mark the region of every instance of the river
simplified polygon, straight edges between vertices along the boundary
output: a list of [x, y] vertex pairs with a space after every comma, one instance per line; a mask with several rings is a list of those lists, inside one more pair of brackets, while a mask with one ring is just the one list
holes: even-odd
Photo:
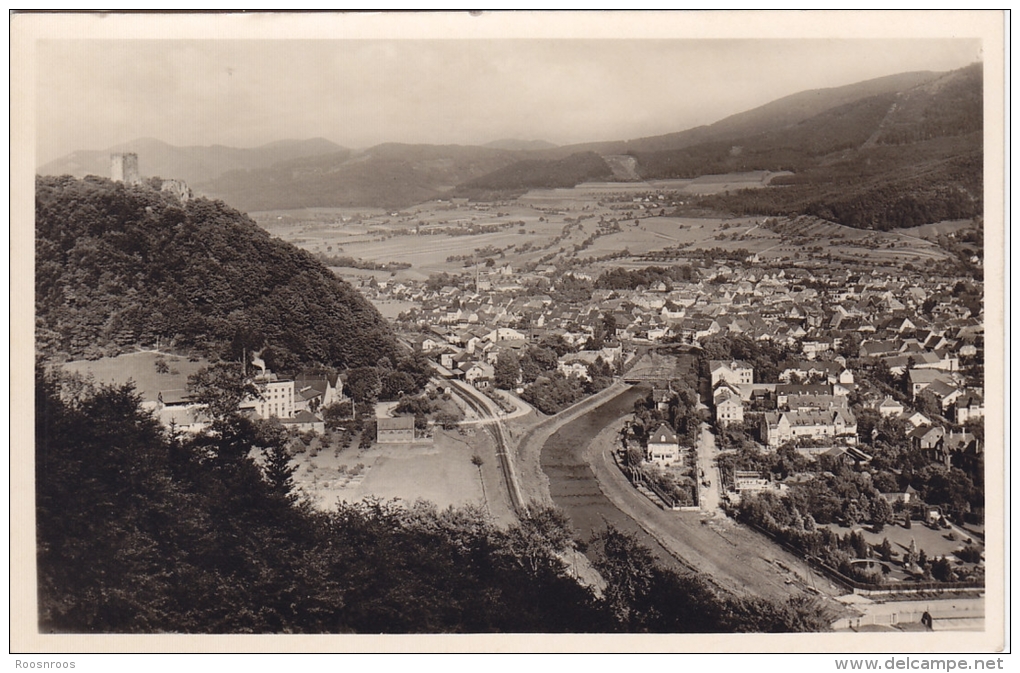
[[635, 537], [666, 565], [678, 569], [686, 569], [675, 558], [629, 516], [623, 512], [603, 493], [595, 476], [585, 457], [586, 448], [601, 430], [620, 417], [632, 411], [636, 401], [648, 395], [649, 389], [644, 386], [636, 386], [623, 392], [565, 425], [548, 438], [541, 451], [541, 467], [549, 479], [550, 493], [555, 504], [567, 513], [580, 539], [590, 540], [593, 533], [604, 530], [608, 524]]

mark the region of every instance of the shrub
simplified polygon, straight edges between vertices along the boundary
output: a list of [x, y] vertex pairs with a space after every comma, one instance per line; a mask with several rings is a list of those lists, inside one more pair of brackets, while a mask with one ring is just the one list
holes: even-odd
[[976, 563], [980, 562], [982, 554], [982, 549], [976, 545], [968, 545], [954, 552], [954, 555], [961, 560], [970, 563]]

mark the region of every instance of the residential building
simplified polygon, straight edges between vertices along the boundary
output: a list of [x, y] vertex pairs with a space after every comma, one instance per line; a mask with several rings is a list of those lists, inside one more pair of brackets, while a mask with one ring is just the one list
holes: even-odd
[[914, 449], [918, 449], [927, 453], [931, 460], [936, 460], [942, 453], [945, 434], [945, 430], [940, 426], [921, 426], [913, 430], [908, 436]]
[[715, 410], [715, 417], [717, 425], [728, 425], [734, 423], [742, 423], [744, 419], [743, 406], [740, 395], [729, 388], [725, 386], [720, 386], [716, 391], [713, 399]]
[[926, 388], [937, 380], [950, 381], [951, 379], [945, 374], [939, 370], [927, 369], [910, 369], [908, 373], [910, 389], [910, 393], [914, 398], [918, 395]]
[[470, 365], [465, 372], [464, 377], [467, 382], [478, 388], [486, 388], [491, 385], [494, 375], [494, 367], [484, 362], [478, 362]]
[[415, 438], [414, 429], [414, 417], [410, 416], [401, 416], [393, 418], [380, 418], [376, 419], [377, 425], [377, 443], [413, 443]]
[[681, 454], [679, 444], [679, 438], [667, 424], [663, 423], [649, 435], [646, 456], [649, 461], [661, 464], [673, 463], [680, 459]]
[[253, 410], [260, 418], [267, 419], [272, 417], [281, 418], [288, 418], [293, 417], [295, 410], [295, 381], [290, 379], [280, 379], [274, 374], [268, 371], [254, 379], [255, 385], [260, 389], [261, 397], [257, 399], [248, 399], [241, 403], [240, 408]]
[[973, 392], [969, 392], [955, 399], [955, 409], [956, 423], [962, 425], [973, 419], [984, 417], [984, 413], [983, 396]]
[[188, 391], [181, 389], [158, 391], [156, 402], [144, 402], [142, 407], [153, 411], [160, 422], [166, 428], [189, 433], [196, 433], [206, 428], [211, 422], [204, 405], [191, 402]]
[[879, 413], [884, 417], [892, 417], [899, 416], [904, 413], [905, 407], [890, 396], [886, 396], [886, 398], [879, 404], [878, 409]]
[[759, 492], [770, 488], [769, 481], [758, 472], [754, 471], [748, 471], [736, 470], [734, 473], [734, 490], [740, 495]]
[[301, 432], [315, 432], [321, 434], [325, 433], [325, 425], [323, 420], [314, 414], [306, 410], [300, 410], [291, 418], [283, 418], [279, 421], [286, 429], [295, 429]]
[[793, 440], [803, 438], [821, 439], [842, 438], [850, 444], [856, 444], [857, 420], [847, 408], [821, 411], [793, 411], [765, 414], [761, 425], [762, 439], [768, 446], [774, 448]]
[[718, 360], [712, 360], [710, 363], [711, 384], [713, 388], [721, 381], [736, 385], [753, 383], [753, 366], [746, 362], [739, 360], [724, 361]]
[[676, 394], [669, 388], [653, 388], [652, 397], [658, 411], [668, 411], [670, 403], [676, 398]]

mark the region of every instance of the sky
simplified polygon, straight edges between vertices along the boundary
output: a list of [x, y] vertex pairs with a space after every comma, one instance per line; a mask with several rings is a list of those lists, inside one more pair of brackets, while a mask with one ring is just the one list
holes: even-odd
[[718, 120], [803, 90], [838, 86], [896, 73], [919, 70], [948, 71], [981, 60], [981, 41], [974, 39], [308, 39], [298, 40], [40, 39], [35, 45], [36, 165], [81, 149], [101, 150], [138, 138], [151, 137], [176, 145], [219, 145], [251, 147], [279, 140], [323, 137], [355, 150], [385, 142], [445, 144], [481, 144], [504, 138], [539, 139], [558, 144], [635, 138], [679, 131]]

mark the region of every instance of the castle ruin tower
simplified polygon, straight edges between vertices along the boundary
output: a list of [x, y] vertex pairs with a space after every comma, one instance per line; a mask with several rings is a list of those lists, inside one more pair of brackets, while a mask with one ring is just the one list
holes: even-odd
[[137, 153], [124, 153], [120, 154], [111, 154], [111, 179], [118, 182], [123, 182], [130, 185], [137, 185], [141, 183], [139, 168], [138, 157]]

